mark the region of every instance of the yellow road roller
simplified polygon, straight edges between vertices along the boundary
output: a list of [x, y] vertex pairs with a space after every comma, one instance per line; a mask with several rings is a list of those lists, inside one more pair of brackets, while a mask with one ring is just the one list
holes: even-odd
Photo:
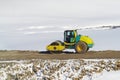
[[75, 53], [86, 53], [89, 49], [93, 47], [94, 43], [92, 39], [90, 37], [78, 34], [77, 31], [78, 30], [65, 30], [64, 33], [64, 42], [58, 40], [53, 42], [46, 47], [47, 51], [53, 52], [54, 50], [54, 52], [66, 50], [64, 49], [73, 49], [77, 52]]

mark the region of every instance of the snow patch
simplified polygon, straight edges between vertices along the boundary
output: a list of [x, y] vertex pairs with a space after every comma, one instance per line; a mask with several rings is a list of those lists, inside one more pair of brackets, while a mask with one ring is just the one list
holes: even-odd
[[16, 79], [21, 80], [55, 80], [107, 80], [105, 79], [112, 80], [119, 80], [120, 72], [120, 60], [118, 59], [79, 59], [61, 60], [50, 60], [34, 59], [35, 60], [31, 60], [11, 61], [0, 61], [0, 80], [7, 80], [5, 79], [14, 80]]

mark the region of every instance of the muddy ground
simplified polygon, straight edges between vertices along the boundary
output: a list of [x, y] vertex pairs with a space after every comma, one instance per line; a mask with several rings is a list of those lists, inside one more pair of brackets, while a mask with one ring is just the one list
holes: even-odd
[[65, 52], [59, 53], [53, 54], [55, 53], [51, 54], [47, 52], [41, 51], [42, 52], [38, 51], [24, 51], [14, 50], [10, 51], [4, 50], [0, 50], [0, 60], [19, 60], [34, 59], [58, 59], [62, 60], [69, 59], [120, 59], [120, 51], [114, 51], [110, 50], [106, 51], [90, 51], [84, 54], [77, 54], [73, 52]]

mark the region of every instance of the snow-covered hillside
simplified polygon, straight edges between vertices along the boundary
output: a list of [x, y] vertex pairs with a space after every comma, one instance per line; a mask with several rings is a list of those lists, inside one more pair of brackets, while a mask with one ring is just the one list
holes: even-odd
[[95, 59], [79, 59], [61, 60], [48, 60], [37, 59], [33, 60], [29, 60], [13, 61], [0, 61], [0, 80], [107, 80], [105, 79], [112, 80], [119, 80], [120, 72], [120, 60], [114, 59]]
[[[75, 29], [82, 30], [100, 30], [111, 29], [115, 29], [120, 28], [120, 26], [85, 26], [87, 27], [79, 26], [31, 26], [23, 28], [18, 28], [17, 31], [21, 31], [25, 33], [23, 34], [30, 34], [28, 35], [34, 34], [47, 33], [52, 33], [59, 32], [63, 32], [65, 30], [77, 30]], [[41, 30], [43, 31], [38, 31]]]

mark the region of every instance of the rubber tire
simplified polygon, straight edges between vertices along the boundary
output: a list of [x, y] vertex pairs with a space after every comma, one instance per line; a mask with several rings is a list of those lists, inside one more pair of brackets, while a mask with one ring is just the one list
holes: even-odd
[[88, 52], [89, 48], [89, 46], [87, 49]]
[[[82, 54], [87, 52], [88, 48], [86, 43], [82, 41], [78, 42], [75, 46], [75, 49], [76, 53]], [[78, 50], [77, 47], [79, 46], [81, 50]]]

